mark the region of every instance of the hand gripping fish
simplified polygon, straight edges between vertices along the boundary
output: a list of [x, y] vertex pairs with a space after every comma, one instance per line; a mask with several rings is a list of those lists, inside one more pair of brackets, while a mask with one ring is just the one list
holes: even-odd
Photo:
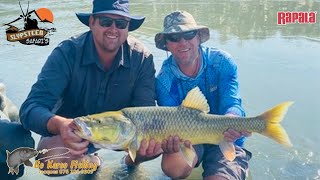
[[[131, 107], [122, 109], [118, 111], [113, 111], [107, 112], [75, 118], [74, 121], [78, 128], [75, 132], [77, 135], [92, 142], [98, 148], [103, 148], [115, 150], [128, 150], [131, 158], [135, 160], [137, 151], [140, 147], [140, 143], [142, 139], [150, 140], [152, 138], [159, 142], [171, 135], [178, 135], [181, 139], [190, 140], [192, 144], [219, 144], [220, 149], [226, 158], [231, 161], [235, 159], [235, 148], [233, 143], [224, 141], [223, 132], [230, 128], [240, 131], [246, 131], [259, 133], [272, 139], [285, 146], [291, 147], [292, 145], [286, 132], [282, 127], [280, 123], [286, 113], [288, 108], [293, 102], [285, 102], [280, 104], [260, 115], [255, 117], [236, 117], [208, 114], [209, 110], [209, 106], [205, 97], [197, 87], [189, 91], [185, 99], [179, 107], [161, 107], [157, 106], [149, 107]], [[180, 148], [188, 164], [192, 164], [195, 154], [191, 149], [184, 146], [181, 141]]]

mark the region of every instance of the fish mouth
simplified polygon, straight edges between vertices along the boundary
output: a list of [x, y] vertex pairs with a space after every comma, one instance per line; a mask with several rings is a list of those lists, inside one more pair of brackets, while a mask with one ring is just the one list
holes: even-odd
[[75, 132], [77, 135], [81, 135], [87, 137], [91, 137], [92, 135], [92, 134], [89, 128], [84, 121], [80, 120], [79, 118], [75, 118], [73, 121], [76, 126], [77, 126], [78, 130], [75, 130]]

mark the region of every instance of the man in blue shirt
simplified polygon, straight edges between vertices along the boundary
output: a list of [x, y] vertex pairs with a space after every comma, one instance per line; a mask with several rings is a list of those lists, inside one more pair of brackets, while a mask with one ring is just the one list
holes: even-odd
[[[38, 149], [60, 147], [64, 147], [69, 148], [71, 154], [68, 154], [69, 158], [54, 159], [55, 162], [67, 162], [71, 160], [85, 158], [82, 155], [88, 151], [90, 153], [94, 151], [91, 144], [77, 136], [73, 131], [76, 127], [73, 123], [73, 118], [80, 116], [108, 111], [117, 110], [131, 106], [155, 106], [155, 71], [152, 54], [145, 48], [143, 44], [131, 36], [128, 36], [128, 31], [133, 31], [140, 27], [145, 18], [140, 16], [133, 16], [129, 14], [129, 2], [122, 0], [94, 0], [92, 13], [77, 13], [78, 19], [84, 24], [90, 27], [90, 31], [84, 33], [77, 37], [73, 37], [60, 43], [53, 51], [48, 58], [38, 77], [37, 82], [33, 85], [30, 93], [25, 101], [22, 105], [20, 111], [21, 122], [26, 129], [31, 130], [43, 136], [39, 142]], [[148, 151], [147, 155], [151, 157], [158, 153], [162, 149], [160, 145], [155, 146], [153, 141], [151, 148], [145, 146], [139, 151], [142, 158]], [[63, 149], [59, 152], [57, 149], [44, 155], [48, 157], [67, 151]], [[99, 161], [96, 157], [90, 159], [99, 163]], [[139, 162], [146, 160], [145, 158], [138, 159]], [[127, 158], [127, 164], [133, 163]]]
[[[214, 48], [208, 48], [200, 45], [209, 39], [209, 29], [204, 26], [197, 25], [192, 15], [184, 11], [175, 11], [164, 18], [164, 31], [155, 36], [156, 47], [163, 50], [169, 51], [173, 54], [165, 60], [159, 73], [156, 80], [156, 99], [159, 106], [179, 106], [189, 91], [194, 87], [198, 86], [207, 99], [210, 109], [209, 113], [214, 114], [236, 116], [246, 116], [241, 105], [241, 100], [239, 95], [237, 75], [237, 68], [231, 56], [225, 52]], [[181, 140], [178, 136], [170, 137], [162, 142], [162, 148], [164, 152], [162, 162], [162, 168], [165, 174], [173, 178], [184, 178], [189, 175], [194, 167], [198, 166], [201, 162], [204, 170], [203, 175], [204, 179], [245, 179], [248, 168], [248, 162], [251, 157], [251, 153], [242, 148], [243, 142], [243, 136], [249, 136], [250, 132], [240, 132], [230, 129], [225, 131], [224, 138], [227, 142], [234, 142], [236, 139], [236, 159], [232, 162], [226, 160], [217, 145], [206, 144], [193, 146], [197, 156], [194, 160], [193, 167], [190, 167], [179, 152], [179, 144]], [[185, 146], [192, 147], [188, 140], [184, 140]]]

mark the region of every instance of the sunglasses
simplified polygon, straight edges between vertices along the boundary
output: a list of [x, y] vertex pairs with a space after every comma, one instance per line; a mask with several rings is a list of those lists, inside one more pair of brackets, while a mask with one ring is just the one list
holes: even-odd
[[113, 23], [114, 21], [115, 23], [116, 28], [121, 29], [125, 29], [128, 25], [129, 21], [125, 19], [113, 19], [109, 17], [103, 16], [96, 16], [94, 17], [99, 19], [99, 22], [100, 26], [105, 27], [110, 27]]
[[197, 35], [198, 31], [196, 30], [192, 31], [190, 31], [182, 33], [168, 34], [165, 35], [165, 38], [170, 41], [173, 42], [179, 42], [182, 38], [186, 40], [190, 40], [194, 38]]

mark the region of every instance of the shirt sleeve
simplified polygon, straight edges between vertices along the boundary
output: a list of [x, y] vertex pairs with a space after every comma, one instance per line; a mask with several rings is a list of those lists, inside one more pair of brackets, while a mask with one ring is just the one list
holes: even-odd
[[62, 96], [63, 92], [67, 86], [68, 82], [70, 78], [71, 70], [71, 65], [67, 62], [68, 57], [62, 51], [60, 47], [56, 47], [52, 52], [48, 58], [41, 71], [36, 82], [32, 87], [30, 92], [27, 98], [20, 108], [20, 116], [21, 122], [25, 129], [34, 131], [39, 134], [44, 136], [48, 136], [52, 135], [47, 129], [47, 124], [50, 118], [54, 116], [52, 110], [58, 101]]
[[225, 62], [223, 60], [221, 68], [219, 84], [217, 85], [221, 88], [219, 88], [220, 99], [219, 106], [219, 112], [222, 114], [227, 114], [229, 113], [243, 117], [245, 116], [245, 113], [241, 105], [241, 99], [239, 93], [238, 77], [237, 72], [237, 66], [230, 60], [232, 59], [227, 58]]
[[[243, 117], [245, 116], [245, 113], [241, 105], [241, 98], [239, 92], [238, 78], [237, 71], [237, 67], [235, 63], [233, 61], [231, 57], [227, 57], [225, 61], [222, 61], [221, 71], [219, 85], [217, 85], [221, 88], [219, 89], [220, 93], [219, 112], [222, 114], [232, 114]], [[241, 137], [234, 143], [239, 146], [243, 146], [245, 138]]]
[[34, 148], [35, 143], [30, 131], [24, 129], [21, 124], [20, 124], [16, 122], [9, 122], [9, 120], [4, 119], [0, 118], [0, 130], [1, 128], [0, 135], [0, 140], [1, 144], [0, 149], [0, 161], [1, 163], [5, 162], [6, 158], [6, 154], [1, 152], [5, 152], [5, 150], [13, 151], [14, 149], [22, 147], [29, 147]]
[[136, 83], [134, 88], [132, 105], [135, 106], [154, 106], [155, 104], [155, 69], [153, 60], [153, 56], [151, 53], [149, 56], [144, 58]]

